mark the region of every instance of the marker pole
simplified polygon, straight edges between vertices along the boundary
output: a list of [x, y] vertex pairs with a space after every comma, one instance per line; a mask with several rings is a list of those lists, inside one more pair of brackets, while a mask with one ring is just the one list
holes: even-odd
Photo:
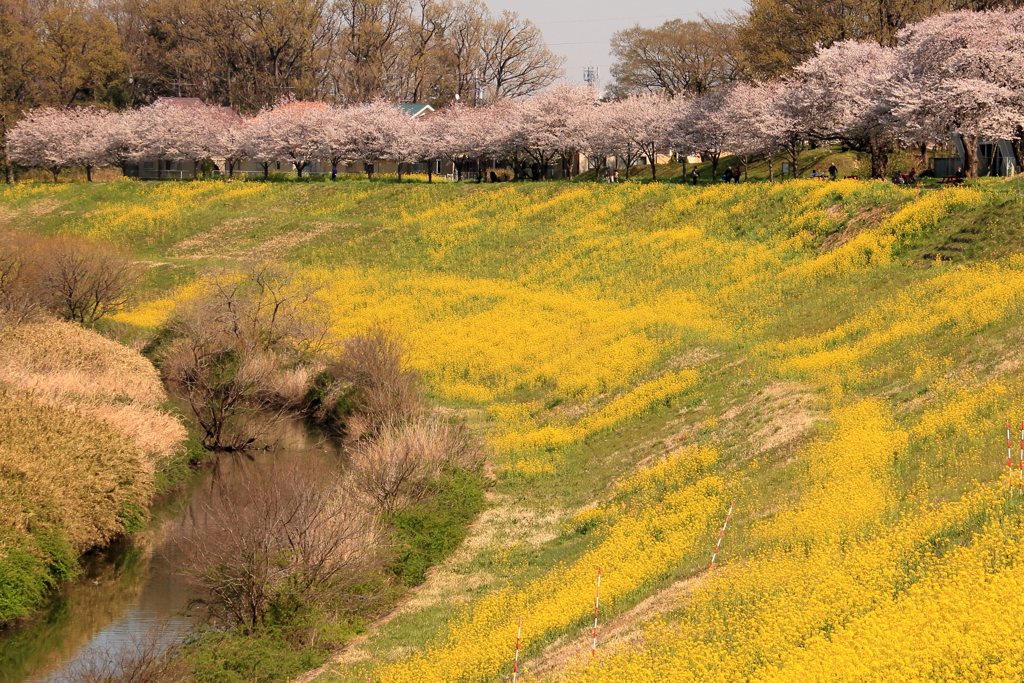
[[596, 655], [599, 606], [600, 594], [601, 578], [602, 572], [601, 567], [598, 567], [595, 601], [594, 618], [594, 622], [592, 636], [592, 656]]
[[1021, 422], [1021, 436], [1019, 454], [1019, 482], [1021, 494], [1024, 495], [1024, 419]]
[[517, 633], [515, 645], [515, 652], [513, 668], [513, 683], [516, 683], [518, 672], [518, 664], [521, 640], [522, 620], [522, 616], [520, 616], [518, 622]]
[[1011, 476], [1010, 483], [1010, 496], [1012, 497], [1014, 493], [1014, 489], [1012, 479], [1012, 475], [1013, 471], [1012, 466], [1012, 447], [1010, 425], [1009, 419], [1006, 423], [1007, 451], [1007, 461], [1008, 471]]
[[733, 513], [734, 501], [731, 501], [729, 510], [724, 524], [722, 528], [709, 565], [709, 571], [713, 568], [715, 560], [719, 551], [720, 547], [722, 541], [732, 514]]

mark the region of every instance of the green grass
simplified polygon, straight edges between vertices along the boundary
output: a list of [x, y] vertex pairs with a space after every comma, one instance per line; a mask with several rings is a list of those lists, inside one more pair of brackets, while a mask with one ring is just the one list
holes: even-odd
[[[941, 219], [936, 227], [897, 250], [893, 263], [840, 274], [796, 287], [765, 278], [756, 293], [727, 299], [733, 280], [713, 280], [729, 259], [685, 268], [652, 268], [660, 253], [652, 250], [641, 263], [597, 252], [571, 284], [546, 267], [564, 251], [580, 255], [588, 238], [605, 239], [700, 221], [708, 223], [707, 239], [750, 250], [796, 236], [794, 198], [766, 193], [755, 211], [740, 211], [740, 203], [719, 207], [721, 215], [705, 216], [699, 207], [677, 217], [657, 217], [658, 210], [691, 190], [672, 181], [616, 203], [618, 187], [595, 189], [593, 211], [608, 210], [599, 233], [587, 220], [590, 207], [556, 202], [588, 181], [503, 184], [398, 184], [393, 182], [281, 183], [245, 199], [220, 201], [214, 187], [199, 187], [192, 203], [164, 219], [142, 239], [135, 227], [97, 224], [90, 213], [105, 205], [146, 206], [158, 201], [163, 186], [156, 183], [71, 184], [51, 195], [41, 191], [0, 199], [20, 227], [43, 233], [69, 231], [113, 239], [153, 263], [143, 296], [153, 298], [209, 268], [236, 265], [241, 255], [275, 240], [287, 244], [269, 257], [296, 264], [373, 270], [381, 279], [409, 273], [491, 279], [541, 289], [568, 291], [581, 281], [615, 302], [657, 301], [658, 292], [683, 287], [723, 302], [720, 312], [734, 334], [727, 338], [663, 329], [648, 329], [650, 338], [677, 340], [649, 369], [650, 376], [669, 366], [673, 357], [699, 346], [717, 355], [698, 362], [700, 385], [632, 420], [566, 448], [555, 477], [499, 469], [490, 491], [504, 504], [541, 514], [553, 510], [571, 511], [611, 496], [615, 482], [663, 453], [669, 444], [716, 443], [723, 452], [719, 470], [745, 498], [732, 527], [721, 561], [750, 557], [764, 546], [753, 528], [806, 493], [806, 463], [797, 457], [802, 446], [831, 432], [827, 419], [779, 447], [755, 455], [748, 438], [785, 410], [761, 394], [767, 388], [792, 381], [823, 419], [829, 407], [869, 396], [886, 401], [900, 426], [912, 429], [927, 408], [943, 401], [940, 380], [966, 372], [979, 382], [996, 377], [1011, 385], [1020, 380], [1020, 366], [1002, 367], [1024, 339], [1020, 316], [1007, 314], [968, 333], [947, 324], [923, 339], [914, 338], [878, 349], [863, 361], [868, 371], [837, 397], [801, 376], [780, 372], [780, 342], [825, 332], [964, 267], [1006, 260], [1024, 250], [1024, 232], [1015, 185], [992, 179], [971, 182], [985, 193], [981, 203]], [[401, 540], [393, 571], [406, 585], [414, 585], [464, 539], [466, 524], [483, 505], [484, 482], [475, 475], [458, 475], [441, 498], [390, 519]], [[965, 467], [950, 455], [989, 451], [992, 444], [978, 433], [952, 432], [915, 440], [903, 461], [892, 463], [899, 493], [894, 516], [914, 510], [924, 489], [932, 502], [956, 499], [978, 481], [991, 481], [1002, 469], [997, 456]], [[541, 542], [494, 543], [457, 567], [458, 577], [480, 579], [462, 593], [469, 601], [503, 586], [523, 586], [562, 563], [571, 563], [602, 541], [599, 530], [562, 525]], [[245, 642], [226, 635], [201, 653], [205, 681], [275, 680], [322, 661], [327, 649], [287, 648], [288, 638], [275, 636], [251, 644], [252, 657], [245, 658]], [[462, 607], [443, 600], [393, 618], [362, 645], [372, 661], [386, 660], [440, 638]], [[810, 244], [791, 261], [813, 257], [826, 238], [869, 209], [892, 213], [915, 196], [878, 183], [875, 190], [850, 200], [826, 196], [816, 200], [815, 210], [841, 209], [834, 223], [812, 224]], [[693, 576], [705, 567], [710, 546], [681, 550], [676, 567], [608, 609], [609, 619], [675, 579]], [[520, 387], [504, 400], [542, 402], [537, 420], [558, 420], [558, 410], [574, 403], [548, 385]], [[430, 236], [437, 223], [466, 216], [481, 219], [471, 235], [442, 255]], [[863, 167], [864, 159], [828, 150], [809, 150], [804, 168], [840, 160], [841, 175]], [[503, 201], [491, 199], [509, 188], [529, 206], [546, 207], [521, 219], [511, 231]], [[450, 408], [466, 412], [481, 431], [494, 425], [475, 403], [450, 401]], [[986, 520], [978, 519], [937, 545], [965, 545]], [[465, 213], [419, 218], [419, 213], [443, 205], [460, 205]], [[366, 670], [358, 666], [338, 675], [338, 680], [366, 680]], [[998, 424], [1003, 403], [988, 408], [979, 418]], [[460, 301], [465, 316], [488, 302]], [[659, 169], [659, 178], [678, 176], [678, 164]], [[915, 376], [922, 359], [935, 361], [936, 367]], [[189, 240], [204, 240], [209, 249], [186, 249]], [[750, 168], [751, 179], [767, 175], [762, 165]], [[616, 277], [624, 284], [617, 292], [606, 288]], [[536, 655], [547, 641], [536, 641], [528, 655]], [[313, 237], [300, 241], [281, 240], [297, 234]], [[951, 260], [927, 258], [940, 252]], [[723, 158], [720, 169], [736, 162]]]

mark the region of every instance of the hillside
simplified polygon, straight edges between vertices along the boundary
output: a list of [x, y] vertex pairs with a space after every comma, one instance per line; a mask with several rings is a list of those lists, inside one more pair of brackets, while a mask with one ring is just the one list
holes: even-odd
[[[614, 681], [1019, 680], [1024, 658], [1011, 644], [1024, 619], [1014, 603], [1021, 540], [1019, 496], [1007, 498], [1002, 421], [1024, 418], [1020, 350], [1024, 256], [1016, 187], [999, 181], [942, 190], [853, 181], [691, 187], [656, 184], [539, 183], [492, 186], [351, 181], [342, 183], [135, 183], [20, 185], [0, 190], [0, 226], [87, 236], [121, 244], [151, 264], [146, 302], [118, 317], [126, 325], [155, 329], [179, 301], [203, 287], [202, 272], [255, 258], [285, 261], [322, 288], [337, 339], [382, 321], [404, 335], [435, 399], [466, 416], [490, 442], [489, 468], [495, 478], [489, 504], [463, 545], [403, 606], [319, 673], [322, 681], [488, 681], [508, 678], [518, 618], [523, 617], [523, 652], [531, 680]], [[597, 658], [589, 654], [596, 568], [602, 567], [602, 624]], [[706, 571], [712, 548], [732, 500], [736, 506], [714, 570]]]
[[137, 352], [73, 324], [52, 320], [0, 328], [0, 512], [0, 546], [5, 550], [0, 559], [0, 624], [24, 616], [41, 603], [49, 589], [77, 573], [79, 554], [143, 525], [156, 484], [157, 463], [176, 454], [186, 436], [184, 426], [160, 407], [166, 398], [155, 368]]

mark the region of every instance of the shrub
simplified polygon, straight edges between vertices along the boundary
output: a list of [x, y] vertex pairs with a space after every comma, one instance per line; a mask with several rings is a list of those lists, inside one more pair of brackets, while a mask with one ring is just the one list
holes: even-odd
[[40, 256], [41, 266], [40, 285], [47, 304], [56, 314], [68, 320], [90, 325], [106, 315], [120, 310], [128, 303], [141, 272], [134, 263], [108, 246], [76, 239], [62, 238], [49, 241], [45, 246], [45, 255]]
[[313, 290], [294, 283], [286, 274], [258, 265], [243, 276], [223, 276], [213, 279], [209, 292], [180, 306], [169, 326], [175, 338], [164, 353], [161, 365], [165, 377], [181, 389], [203, 434], [205, 447], [226, 450], [242, 450], [256, 443], [277, 420], [286, 417], [305, 393], [312, 373], [310, 368], [323, 344], [327, 326], [318, 314]]
[[375, 438], [359, 441], [350, 450], [349, 475], [356, 489], [368, 497], [381, 512], [389, 514], [430, 497], [438, 491], [436, 485], [446, 468], [470, 468], [478, 464], [481, 456], [464, 425], [448, 423], [436, 418], [421, 417], [402, 423], [384, 426]]
[[343, 601], [347, 593], [356, 596], [355, 587], [377, 566], [380, 541], [377, 521], [363, 511], [343, 489], [338, 474], [323, 461], [307, 460], [280, 464], [271, 471], [251, 466], [232, 487], [216, 487], [206, 501], [197, 501], [182, 524], [177, 543], [184, 553], [186, 570], [210, 597], [205, 601], [211, 616], [242, 628], [247, 634], [260, 630], [271, 613], [293, 613], [307, 606]]
[[346, 340], [339, 358], [326, 369], [328, 379], [321, 398], [321, 417], [337, 428], [343, 430], [350, 441], [376, 436], [387, 426], [401, 423], [419, 414], [423, 409], [424, 404], [416, 373], [407, 370], [405, 348], [399, 338], [387, 329], [376, 327], [361, 335]]
[[67, 320], [90, 325], [107, 315], [123, 308], [129, 301], [142, 272], [136, 264], [110, 247], [89, 241], [67, 238], [38, 238], [25, 235], [13, 235], [0, 238], [0, 315], [9, 322], [20, 323], [45, 310]]

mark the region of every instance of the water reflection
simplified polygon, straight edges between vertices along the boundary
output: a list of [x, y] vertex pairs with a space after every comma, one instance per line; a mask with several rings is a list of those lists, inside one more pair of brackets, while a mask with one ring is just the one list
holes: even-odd
[[274, 449], [254, 454], [222, 454], [190, 491], [156, 511], [153, 529], [83, 558], [83, 574], [63, 587], [51, 598], [51, 604], [32, 621], [0, 634], [0, 683], [47, 683], [58, 679], [67, 668], [91, 653], [116, 650], [153, 631], [181, 635], [195, 622], [183, 613], [193, 599], [199, 597], [196, 589], [179, 571], [182, 558], [173, 538], [179, 520], [220, 486], [231, 486], [248, 467], [274, 468], [290, 458], [324, 457], [336, 462], [340, 454], [337, 445], [296, 421], [281, 423], [276, 429]]

